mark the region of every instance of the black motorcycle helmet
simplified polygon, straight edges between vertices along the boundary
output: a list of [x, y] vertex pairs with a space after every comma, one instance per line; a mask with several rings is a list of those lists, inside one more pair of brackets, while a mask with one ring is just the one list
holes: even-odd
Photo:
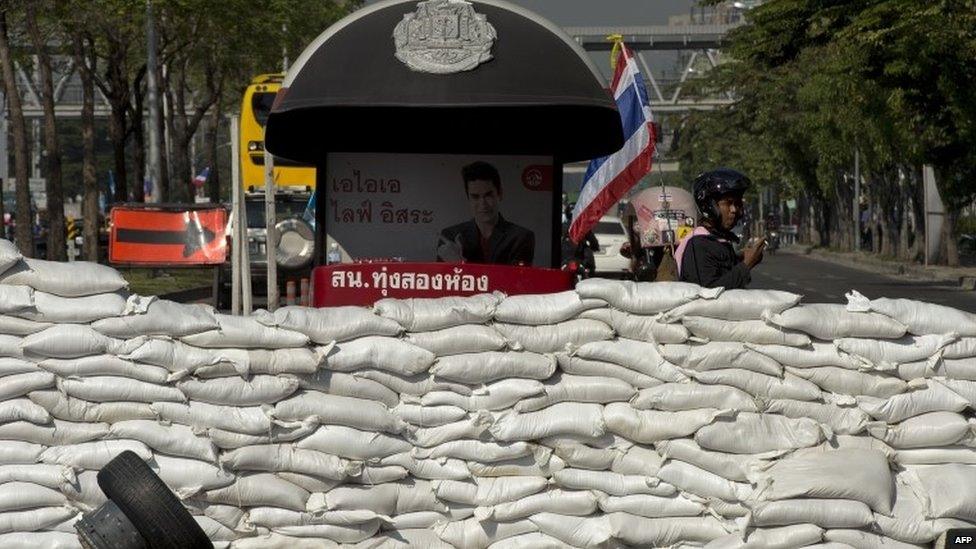
[[717, 202], [720, 197], [725, 195], [734, 194], [741, 196], [750, 188], [751, 182], [747, 176], [735, 170], [728, 168], [721, 168], [703, 173], [696, 177], [693, 187], [693, 196], [696, 204], [703, 218], [716, 222], [719, 218]]

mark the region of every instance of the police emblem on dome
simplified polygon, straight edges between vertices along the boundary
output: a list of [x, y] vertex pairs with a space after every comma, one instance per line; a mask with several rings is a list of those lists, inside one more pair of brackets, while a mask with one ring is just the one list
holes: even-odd
[[438, 74], [448, 74], [471, 70], [492, 58], [491, 49], [497, 36], [494, 27], [487, 21], [486, 16], [476, 13], [471, 3], [463, 0], [427, 0], [419, 3], [416, 12], [405, 15], [394, 31], [397, 58], [414, 71]]

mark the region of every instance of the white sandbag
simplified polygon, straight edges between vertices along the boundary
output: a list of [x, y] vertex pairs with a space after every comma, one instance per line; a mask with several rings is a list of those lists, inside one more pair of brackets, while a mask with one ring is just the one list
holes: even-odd
[[53, 323], [28, 320], [13, 316], [0, 314], [0, 334], [7, 334], [11, 336], [24, 337], [36, 333], [53, 326]]
[[431, 374], [423, 373], [407, 376], [379, 370], [368, 369], [356, 371], [355, 376], [378, 382], [393, 391], [402, 395], [421, 396], [433, 391], [450, 391], [460, 394], [469, 395], [473, 392], [469, 386], [437, 379]]
[[906, 472], [896, 476], [895, 490], [897, 494], [891, 517], [875, 513], [874, 520], [877, 525], [877, 531], [882, 535], [908, 543], [925, 544], [930, 543], [937, 539], [942, 533], [951, 528], [973, 528], [975, 524], [960, 519], [944, 518], [931, 519], [927, 517], [928, 511], [928, 498], [923, 494], [916, 494], [912, 484], [918, 485], [916, 479], [907, 480], [914, 473]]
[[25, 398], [19, 398], [0, 402], [0, 423], [6, 423], [16, 421], [24, 421], [36, 424], [46, 424], [51, 420], [51, 416], [49, 412], [42, 407]]
[[222, 543], [227, 543], [241, 537], [241, 534], [237, 533], [211, 518], [204, 516], [193, 516], [193, 519], [208, 538], [214, 545], [215, 549]]
[[490, 326], [469, 324], [428, 332], [410, 333], [404, 338], [406, 342], [431, 352], [439, 357], [457, 354], [474, 353], [503, 350], [508, 345], [508, 341], [496, 330]]
[[57, 490], [68, 484], [76, 483], [77, 479], [74, 469], [63, 465], [33, 463], [29, 464], [0, 465], [0, 484], [12, 482], [18, 482], [34, 484]]
[[267, 528], [273, 528], [285, 526], [300, 526], [324, 524], [343, 525], [361, 524], [370, 522], [383, 517], [372, 511], [366, 510], [337, 511], [330, 513], [314, 513], [295, 511], [271, 507], [255, 507], [247, 511], [247, 521], [254, 525]]
[[193, 304], [186, 304], [160, 299], [154, 299], [143, 314], [135, 314], [100, 320], [93, 323], [92, 327], [97, 331], [107, 336], [124, 339], [154, 335], [179, 338], [220, 328], [212, 307]]
[[710, 541], [725, 535], [735, 527], [712, 517], [680, 517], [657, 519], [638, 517], [624, 513], [614, 513], [607, 515], [611, 528], [616, 538], [630, 545], [651, 546], [670, 546], [680, 541], [701, 543]]
[[836, 434], [856, 434], [864, 431], [871, 419], [866, 413], [857, 408], [849, 407], [841, 407], [834, 404], [825, 404], [784, 399], [771, 399], [766, 401], [763, 412], [777, 414], [794, 419], [809, 418], [827, 426]]
[[796, 376], [810, 381], [825, 391], [839, 394], [852, 396], [865, 395], [880, 398], [887, 398], [903, 393], [907, 390], [907, 384], [902, 380], [896, 377], [872, 372], [861, 372], [834, 367], [804, 368], [797, 368], [787, 367], [787, 372]]
[[698, 516], [705, 512], [705, 506], [700, 503], [691, 500], [679, 495], [665, 497], [648, 495], [632, 495], [628, 496], [604, 496], [599, 499], [599, 507], [602, 512], [607, 513], [623, 512], [638, 516], [651, 518]]
[[907, 326], [908, 332], [916, 335], [956, 333], [963, 336], [976, 336], [976, 315], [947, 306], [906, 299], [881, 298], [869, 300], [855, 290], [846, 295], [848, 302], [847, 309], [856, 312], [873, 311], [887, 316]]
[[560, 370], [567, 373], [580, 376], [604, 378], [606, 377], [618, 379], [639, 389], [657, 386], [663, 384], [661, 380], [633, 370], [626, 367], [606, 362], [584, 359], [572, 355], [562, 354], [556, 354], [557, 360]]
[[308, 474], [335, 480], [342, 480], [351, 475], [356, 475], [361, 472], [362, 466], [337, 457], [314, 450], [298, 448], [291, 444], [249, 446], [222, 453], [220, 457], [221, 465], [235, 471], [247, 470], [273, 472], [292, 472]]
[[864, 502], [840, 499], [790, 499], [782, 501], [760, 502], [752, 505], [751, 523], [757, 526], [779, 526], [799, 524], [812, 524], [824, 528], [861, 528], [870, 526], [874, 521], [874, 514]]
[[66, 466], [82, 469], [99, 470], [123, 451], [131, 451], [145, 461], [150, 460], [153, 455], [150, 449], [141, 442], [133, 440], [105, 440], [75, 444], [67, 446], [53, 446], [45, 450], [38, 458], [42, 463]]
[[79, 511], [67, 506], [59, 507], [48, 507], [19, 511], [0, 513], [0, 534], [7, 534], [13, 532], [23, 533], [40, 531], [76, 516]]
[[524, 398], [541, 394], [545, 390], [543, 384], [537, 380], [515, 379], [503, 379], [474, 390], [471, 395], [464, 395], [449, 391], [437, 391], [426, 394], [419, 401], [424, 406], [454, 406], [468, 411], [489, 410], [499, 410], [509, 408]]
[[550, 455], [548, 460], [541, 459], [531, 456], [527, 456], [517, 459], [488, 464], [472, 461], [465, 464], [473, 477], [506, 477], [523, 476], [548, 478], [555, 472], [563, 469], [567, 466], [564, 461], [557, 456]]
[[116, 402], [94, 403], [68, 396], [56, 390], [45, 390], [43, 391], [34, 391], [28, 394], [29, 399], [46, 410], [54, 417], [65, 421], [95, 423], [114, 423], [120, 421], [136, 419], [152, 419], [157, 416], [148, 403], [128, 402]]
[[247, 317], [222, 314], [215, 314], [216, 319], [220, 328], [182, 337], [182, 341], [190, 345], [205, 348], [279, 349], [284, 348], [303, 347], [309, 344], [309, 338], [302, 333], [264, 325], [254, 317]]
[[965, 446], [949, 446], [940, 448], [929, 448], [899, 449], [893, 456], [896, 462], [903, 465], [920, 464], [947, 464], [952, 463], [976, 465], [976, 448]]
[[748, 471], [765, 463], [764, 458], [775, 457], [775, 454], [759, 454], [755, 455], [723, 453], [703, 450], [694, 441], [686, 439], [662, 441], [655, 444], [657, 451], [665, 458], [674, 459], [689, 463], [729, 480], [741, 482], [748, 482]]
[[415, 446], [426, 447], [433, 447], [450, 441], [466, 439], [479, 439], [490, 428], [493, 419], [490, 413], [484, 410], [472, 414], [468, 418], [455, 422], [435, 427], [419, 428], [407, 433], [407, 437]]
[[794, 419], [776, 415], [741, 412], [732, 420], [721, 420], [703, 427], [696, 432], [694, 438], [696, 443], [704, 449], [736, 454], [753, 454], [781, 450], [786, 450], [809, 447], [820, 443], [824, 437], [824, 432], [816, 421], [806, 418]]
[[109, 425], [102, 423], [75, 423], [55, 419], [48, 425], [36, 425], [32, 423], [19, 421], [0, 425], [0, 440], [9, 441], [16, 440], [49, 446], [76, 444], [102, 438], [107, 434]]
[[197, 496], [204, 501], [244, 507], [271, 506], [303, 512], [310, 493], [270, 473], [247, 473], [239, 475], [233, 483], [225, 487], [214, 490], [208, 490]]
[[926, 504], [926, 517], [935, 519], [942, 518], [953, 518], [976, 522], [976, 501], [973, 496], [976, 485], [976, 467], [965, 464], [946, 464], [942, 465], [912, 465], [905, 479], [912, 480], [917, 479], [914, 484], [921, 487], [919, 491]]
[[887, 316], [878, 313], [849, 311], [843, 304], [805, 304], [790, 308], [778, 314], [765, 315], [764, 319], [773, 325], [788, 329], [800, 331], [822, 340], [830, 340], [845, 338], [896, 339], [905, 335], [907, 326]]
[[702, 299], [690, 302], [670, 310], [662, 316], [662, 322], [672, 322], [679, 321], [688, 316], [696, 316], [734, 321], [747, 320], [758, 320], [762, 318], [764, 313], [768, 311], [775, 314], [794, 306], [799, 302], [802, 296], [787, 292], [775, 290], [750, 290], [735, 289], [723, 291], [716, 299]]
[[332, 371], [349, 372], [368, 368], [386, 371], [405, 376], [426, 372], [434, 362], [436, 357], [431, 352], [398, 339], [386, 337], [365, 337], [337, 345], [333, 353], [326, 358], [326, 367]]
[[155, 336], [153, 337], [139, 337], [125, 341], [116, 351], [121, 358], [139, 363], [148, 364], [163, 367], [171, 372], [186, 375], [194, 373], [197, 369], [222, 363], [229, 363], [237, 372], [246, 373], [248, 367], [247, 360], [247, 353], [242, 350], [237, 350], [230, 357], [226, 349], [216, 350], [203, 349], [164, 337]]
[[811, 524], [804, 524], [775, 528], [755, 529], [750, 532], [747, 539], [743, 539], [741, 532], [733, 533], [717, 538], [705, 545], [703, 549], [791, 549], [812, 546], [822, 540], [824, 529]]
[[485, 324], [491, 319], [499, 302], [499, 296], [492, 294], [480, 294], [467, 297], [457, 297], [398, 299], [382, 299], [376, 302], [373, 308], [374, 312], [384, 318], [394, 320], [408, 332], [420, 332], [437, 330], [467, 324]]
[[926, 546], [900, 542], [894, 539], [861, 530], [853, 529], [833, 529], [825, 532], [824, 537], [825, 542], [839, 543], [858, 549], [926, 549]]
[[28, 320], [42, 322], [84, 324], [122, 315], [133, 314], [145, 309], [146, 303], [137, 296], [125, 297], [117, 293], [111, 293], [82, 297], [62, 297], [38, 291], [34, 293], [34, 308], [9, 313]]
[[157, 401], [178, 402], [185, 402], [186, 398], [180, 389], [116, 376], [93, 376], [60, 380], [60, 389], [69, 396], [92, 402], [153, 402]]
[[417, 478], [429, 480], [466, 480], [472, 476], [467, 464], [463, 460], [446, 458], [442, 459], [417, 459], [409, 453], [391, 455], [380, 460], [379, 465], [383, 466], [396, 465], [404, 468], [412, 475]]
[[299, 382], [297, 378], [286, 376], [270, 376], [258, 375], [246, 380], [238, 378], [221, 378], [208, 380], [186, 379], [177, 382], [177, 388], [190, 399], [218, 405], [241, 406], [256, 406], [264, 404], [272, 404], [286, 398], [298, 390]]
[[299, 379], [301, 389], [316, 391], [328, 394], [377, 401], [391, 408], [398, 405], [399, 395], [381, 383], [352, 374], [323, 370], [319, 370], [310, 375], [302, 375]]
[[555, 356], [526, 352], [488, 352], [482, 353], [465, 354], [442, 357], [429, 369], [435, 377], [466, 384], [481, 384], [507, 378], [548, 379], [554, 373], [556, 366]]
[[586, 310], [606, 306], [601, 301], [582, 298], [576, 291], [567, 291], [558, 293], [541, 295], [524, 295], [508, 296], [499, 303], [494, 315], [496, 321], [504, 323], [527, 325], [551, 325], [571, 319]]
[[292, 424], [285, 427], [274, 422], [269, 432], [259, 435], [249, 435], [216, 428], [208, 428], [204, 432], [219, 449], [231, 449], [254, 445], [276, 443], [292, 442], [308, 436], [316, 430], [316, 424]]
[[940, 381], [942, 384], [951, 390], [969, 401], [971, 409], [976, 409], [976, 381], [945, 379]]
[[523, 520], [507, 523], [499, 523], [491, 521], [480, 521], [476, 519], [468, 519], [463, 521], [443, 523], [435, 526], [433, 530], [440, 539], [455, 547], [462, 547], [466, 549], [485, 549], [492, 544], [509, 538], [536, 531], [536, 525], [527, 520]]
[[211, 351], [222, 360], [214, 365], [196, 367], [192, 372], [196, 377], [207, 378], [224, 377], [240, 375], [266, 374], [270, 375], [287, 374], [316, 374], [325, 357], [324, 348], [315, 349], [301, 348], [286, 348], [269, 350], [257, 349], [245, 350], [215, 349]]
[[326, 394], [315, 391], [301, 391], [290, 397], [277, 403], [274, 408], [274, 414], [277, 419], [284, 421], [307, 421], [333, 425], [342, 425], [368, 431], [379, 431], [398, 433], [405, 429], [407, 424], [392, 414], [384, 404], [370, 400]]
[[937, 355], [923, 361], [917, 361], [898, 365], [896, 371], [898, 376], [908, 382], [918, 378], [943, 377], [954, 380], [976, 381], [976, 358], [954, 359], [947, 359]]
[[634, 396], [636, 391], [633, 386], [621, 380], [609, 377], [579, 376], [570, 375], [557, 372], [554, 376], [544, 382], [544, 394], [519, 401], [515, 405], [515, 410], [522, 413], [537, 411], [562, 402], [593, 403], [603, 404], [613, 402], [629, 401]]
[[921, 336], [905, 336], [901, 338], [892, 340], [882, 340], [851, 338], [843, 338], [835, 340], [835, 344], [840, 350], [860, 358], [869, 363], [882, 368], [889, 367], [893, 368], [900, 364], [929, 359], [947, 345], [957, 339], [956, 334], [949, 334], [943, 335], [933, 334]]
[[583, 490], [593, 490], [611, 495], [621, 496], [641, 494], [661, 496], [670, 496], [676, 494], [676, 489], [672, 486], [661, 482], [657, 479], [640, 475], [625, 475], [604, 471], [593, 471], [567, 468], [553, 474], [553, 481], [555, 485], [564, 489]]
[[655, 342], [660, 344], [675, 343], [683, 343], [689, 338], [690, 334], [687, 328], [680, 324], [668, 324], [657, 321], [657, 316], [647, 316], [633, 315], [616, 309], [606, 308], [588, 310], [580, 314], [578, 318], [596, 320], [608, 325], [621, 337], [641, 341]]
[[725, 369], [700, 372], [688, 372], [696, 381], [710, 385], [725, 385], [737, 388], [755, 397], [777, 398], [807, 401], [819, 400], [821, 396], [820, 388], [813, 383], [788, 372], [784, 374], [782, 378], [773, 377], [742, 369]]
[[588, 360], [607, 362], [619, 365], [666, 382], [681, 382], [689, 379], [676, 366], [667, 362], [660, 354], [655, 344], [638, 341], [622, 339], [611, 341], [604, 341], [585, 344], [575, 351], [575, 356]]
[[40, 362], [38, 367], [62, 377], [118, 376], [130, 378], [140, 381], [157, 384], [165, 384], [170, 372], [164, 368], [142, 364], [138, 364], [110, 355], [95, 355], [71, 359], [47, 359]]
[[694, 284], [679, 282], [658, 282], [654, 283], [610, 280], [597, 278], [583, 280], [576, 286], [576, 290], [583, 299], [591, 298], [604, 300], [617, 309], [640, 315], [648, 315], [670, 310], [680, 305], [700, 298], [706, 300], [714, 299], [722, 293], [722, 288], [706, 289]]
[[394, 482], [406, 479], [410, 475], [409, 471], [405, 468], [397, 466], [367, 466], [362, 467], [361, 473], [357, 476], [352, 476], [347, 479], [348, 484], [353, 484], [374, 485]]
[[870, 367], [863, 362], [845, 353], [841, 353], [833, 343], [813, 341], [810, 346], [798, 348], [780, 345], [759, 345], [751, 343], [745, 343], [746, 347], [769, 357], [775, 360], [784, 366], [803, 368], [833, 366], [853, 370]]
[[0, 285], [0, 312], [7, 314], [14, 314], [22, 312], [28, 312], [32, 310], [34, 306], [34, 290], [26, 286], [20, 286]]
[[676, 460], [669, 460], [660, 468], [656, 477], [680, 490], [703, 498], [716, 498], [731, 502], [744, 500], [751, 491], [751, 487], [745, 483], [737, 483], [685, 462]]
[[613, 330], [606, 324], [597, 320], [575, 319], [549, 325], [532, 326], [498, 323], [494, 324], [495, 329], [510, 341], [518, 343], [523, 348], [528, 351], [540, 353], [548, 353], [572, 349], [591, 342], [608, 340], [613, 337]]
[[252, 535], [255, 533], [252, 526], [245, 523], [245, 511], [237, 507], [227, 505], [215, 504], [194, 500], [184, 500], [182, 502], [189, 512], [195, 516], [206, 516], [218, 522], [224, 526], [236, 532], [245, 533]]
[[16, 532], [0, 535], [0, 546], [11, 549], [82, 549], [76, 533], [71, 533], [56, 531], [42, 531], [40, 532]]
[[39, 457], [45, 450], [47, 446], [27, 442], [8, 440], [0, 444], [0, 465], [23, 464], [32, 464], [37, 462]]
[[232, 484], [236, 478], [234, 474], [224, 471], [213, 464], [194, 459], [177, 458], [157, 453], [149, 464], [154, 471], [173, 492], [182, 499], [198, 493], [203, 490], [215, 490]]
[[290, 472], [279, 472], [275, 475], [311, 493], [320, 492], [327, 492], [340, 485], [342, 481], [327, 479], [322, 477]]
[[559, 439], [547, 439], [541, 442], [553, 450], [553, 454], [563, 460], [569, 467], [594, 470], [610, 470], [615, 460], [621, 456], [622, 450], [614, 449], [594, 448], [574, 440], [561, 438]]
[[409, 451], [414, 447], [409, 443], [401, 438], [379, 433], [373, 433], [361, 431], [349, 427], [334, 425], [322, 425], [313, 433], [296, 443], [297, 448], [315, 450], [349, 459], [378, 459]]
[[869, 433], [894, 448], [926, 448], [948, 446], [958, 442], [971, 433], [971, 425], [962, 415], [952, 412], [931, 412], [906, 419], [898, 424], [890, 425], [879, 422], [868, 427]]
[[976, 337], [963, 337], [943, 348], [942, 353], [943, 357], [951, 359], [960, 359], [976, 357]]
[[[435, 406], [426, 406], [401, 402], [389, 410], [397, 417], [410, 424], [422, 427], [436, 427], [458, 421], [467, 416], [467, 411], [462, 407], [445, 405]], [[457, 395], [465, 400], [467, 397]]]
[[662, 440], [688, 436], [721, 417], [731, 417], [735, 413], [729, 410], [704, 409], [674, 412], [669, 412], [646, 410], [638, 410], [625, 403], [612, 403], [606, 406], [603, 416], [608, 430], [630, 440], [642, 443], [651, 443]]
[[461, 504], [489, 507], [522, 499], [545, 489], [549, 479], [536, 477], [498, 477], [496, 478], [475, 478], [468, 482], [456, 481], [435, 481], [431, 483], [438, 499], [449, 502]]
[[466, 461], [477, 461], [483, 463], [491, 463], [514, 459], [534, 454], [536, 447], [525, 442], [500, 443], [471, 440], [459, 440], [445, 443], [432, 448], [416, 448], [412, 451], [415, 458], [426, 459], [456, 458]]
[[390, 522], [382, 528], [386, 530], [395, 530], [400, 531], [408, 529], [412, 529], [423, 528], [428, 529], [440, 523], [460, 521], [474, 516], [476, 508], [473, 506], [450, 505], [446, 511], [425, 511], [401, 514], [391, 518]]
[[626, 475], [638, 475], [655, 476], [663, 463], [663, 458], [653, 449], [642, 446], [635, 445], [626, 449], [618, 449], [618, 454], [611, 463], [610, 470], [613, 472]]
[[[0, 357], [9, 357], [19, 359], [23, 359], [24, 357], [21, 347], [24, 338], [14, 335], [7, 335], [0, 331]], [[9, 375], [9, 373], [19, 373], [17, 372], [6, 372], [5, 369], [0, 371], [0, 375]]]
[[406, 549], [416, 547], [421, 547], [433, 549], [452, 549], [453, 546], [441, 540], [436, 533], [425, 527], [420, 528], [408, 529], [397, 528], [393, 533], [375, 536], [357, 543], [354, 549]]
[[77, 261], [71, 263], [25, 258], [0, 276], [0, 285], [23, 285], [45, 292], [64, 297], [77, 297], [114, 292], [128, 288], [128, 284], [115, 269], [98, 263]]
[[266, 410], [261, 407], [240, 407], [218, 406], [200, 402], [191, 401], [186, 404], [169, 402], [155, 402], [150, 406], [160, 419], [179, 424], [197, 428], [206, 428], [213, 427], [241, 433], [258, 435], [266, 433], [271, 429], [271, 420]]
[[697, 371], [717, 370], [731, 368], [747, 370], [778, 377], [782, 375], [783, 368], [778, 362], [766, 356], [746, 348], [742, 343], [734, 342], [717, 341], [696, 345], [663, 345], [660, 349], [661, 354], [666, 360], [682, 367]]
[[823, 452], [807, 452], [779, 460], [769, 466], [765, 471], [757, 472], [750, 479], [757, 487], [752, 497], [758, 501], [773, 501], [791, 498], [808, 497], [822, 499], [847, 499], [863, 502], [877, 512], [890, 515], [894, 499], [894, 481], [885, 456], [882, 452], [874, 450], [849, 449]]
[[25, 337], [22, 346], [22, 350], [29, 355], [52, 358], [74, 358], [92, 355], [99, 355], [109, 353], [118, 347], [120, 341], [105, 336], [95, 331], [88, 326], [64, 324], [54, 326]]
[[64, 494], [51, 488], [31, 483], [14, 481], [0, 484], [0, 512], [8, 512], [43, 507], [54, 507], [68, 504]]
[[436, 498], [432, 482], [417, 480], [418, 481], [385, 484], [374, 486], [340, 486], [324, 494], [313, 494], [308, 503], [308, 511], [325, 510], [333, 511], [340, 510], [370, 510], [382, 515], [388, 516], [421, 511], [446, 511], [446, 506]]
[[688, 411], [706, 408], [725, 409], [754, 412], [758, 411], [755, 399], [744, 391], [731, 387], [716, 385], [703, 385], [695, 383], [669, 383], [641, 390], [630, 402], [632, 407], [639, 410]]
[[21, 358], [3, 357], [0, 360], [0, 378], [5, 378], [12, 375], [21, 374], [35, 373], [43, 371], [36, 363]]
[[889, 423], [894, 423], [929, 412], [941, 411], [960, 412], [969, 406], [969, 401], [935, 380], [928, 380], [926, 388], [907, 392], [884, 399], [867, 396], [857, 396], [857, 405], [875, 419]]
[[341, 546], [337, 543], [328, 539], [302, 538], [274, 533], [261, 533], [255, 537], [243, 538], [234, 541], [230, 544], [232, 549], [337, 549]]
[[75, 483], [66, 484], [61, 487], [61, 491], [70, 503], [72, 505], [83, 511], [93, 511], [106, 502], [107, 498], [99, 486], [97, 480], [98, 471], [82, 471], [77, 474]]
[[562, 436], [599, 437], [606, 432], [603, 414], [603, 406], [596, 404], [571, 402], [556, 404], [538, 412], [519, 413], [514, 411], [504, 412], [497, 416], [489, 431], [496, 440], [507, 441], [523, 440], [528, 441], [549, 437]]
[[[315, 308], [287, 306], [277, 309], [273, 314], [273, 325], [284, 329], [301, 333], [309, 337], [314, 343], [327, 344], [333, 341], [341, 342], [369, 336], [398, 336], [402, 331], [402, 327], [394, 321], [377, 315], [367, 308], [354, 306]], [[259, 317], [259, 321], [267, 323], [267, 318]]]
[[[760, 320], [729, 321], [705, 317], [687, 316], [680, 321], [694, 336], [712, 341], [719, 341], [791, 346], [805, 346], [811, 343], [810, 337], [804, 333], [800, 333], [784, 329], [776, 325], [772, 325]], [[787, 314], [796, 308], [786, 310]]]
[[16, 245], [12, 241], [4, 239], [0, 239], [0, 274], [4, 273], [19, 263], [23, 258], [23, 257]]
[[112, 424], [108, 433], [108, 438], [117, 439], [128, 439], [141, 441], [154, 450], [171, 455], [192, 458], [216, 463], [217, 456], [213, 444], [206, 436], [199, 436], [191, 428], [176, 424], [166, 425], [150, 420], [130, 420]]

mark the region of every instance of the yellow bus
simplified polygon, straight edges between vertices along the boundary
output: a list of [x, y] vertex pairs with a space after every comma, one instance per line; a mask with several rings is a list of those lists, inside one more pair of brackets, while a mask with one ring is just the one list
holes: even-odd
[[[244, 94], [241, 107], [240, 140], [242, 185], [245, 191], [259, 191], [264, 189], [264, 128], [272, 107], [276, 93], [280, 89], [284, 74], [260, 74], [252, 79]], [[301, 187], [315, 189], [315, 168], [294, 163], [284, 159], [275, 158], [274, 179], [277, 188], [285, 187], [297, 190]]]

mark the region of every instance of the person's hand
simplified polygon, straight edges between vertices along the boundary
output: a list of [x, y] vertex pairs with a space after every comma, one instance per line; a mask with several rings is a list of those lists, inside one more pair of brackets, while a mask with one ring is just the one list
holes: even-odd
[[743, 262], [747, 267], [751, 269], [758, 265], [762, 260], [764, 251], [767, 243], [763, 238], [749, 244], [743, 249]]
[[441, 234], [436, 256], [445, 262], [460, 262], [464, 260], [462, 252], [463, 248], [460, 239], [460, 235], [459, 234], [455, 236], [453, 241], [449, 240], [442, 235]]

